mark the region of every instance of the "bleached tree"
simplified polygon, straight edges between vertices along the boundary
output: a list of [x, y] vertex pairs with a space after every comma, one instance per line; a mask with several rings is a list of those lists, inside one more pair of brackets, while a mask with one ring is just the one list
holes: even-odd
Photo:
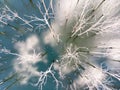
[[[43, 90], [43, 86], [47, 85], [48, 78], [52, 78], [53, 83], [56, 85], [55, 89], [59, 90], [59, 87], [66, 90], [78, 90], [82, 89], [93, 90], [119, 90], [120, 87], [115, 85], [116, 82], [120, 84], [120, 70], [119, 49], [120, 51], [119, 44], [120, 39], [119, 35], [120, 31], [119, 32], [120, 22], [120, 16], [118, 8], [120, 8], [120, 0], [55, 0], [37, 0], [37, 2], [32, 0], [28, 0], [32, 7], [36, 10], [36, 14], [26, 15], [27, 14], [22, 15], [18, 12], [10, 7], [4, 2], [0, 8], [0, 24], [3, 25], [3, 28], [7, 26], [13, 30], [20, 33], [17, 37], [13, 37], [12, 41], [15, 52], [13, 52], [3, 45], [1, 45], [0, 50], [0, 55], [4, 54], [14, 56], [14, 58], [11, 66], [14, 72], [4, 79], [0, 80], [0, 85], [2, 85], [11, 79], [15, 79], [14, 82], [4, 89], [6, 90], [18, 82], [21, 84], [29, 84], [34, 86], [38, 86], [40, 90]], [[44, 46], [49, 45], [56, 53], [46, 50]], [[53, 58], [51, 63], [49, 57], [52, 53], [58, 56]], [[18, 41], [20, 37], [25, 35], [27, 36], [26, 40]], [[37, 82], [29, 82], [32, 77], [37, 77]], [[42, 70], [42, 65], [47, 66], [46, 70]], [[6, 35], [6, 33], [2, 31], [0, 34], [2, 35]], [[15, 23], [15, 22], [20, 21], [20, 24], [16, 25]], [[39, 62], [41, 66], [36, 66]], [[0, 57], [1, 60], [4, 57]], [[15, 24], [14, 26], [11, 23]], [[30, 33], [30, 36], [27, 35]]]

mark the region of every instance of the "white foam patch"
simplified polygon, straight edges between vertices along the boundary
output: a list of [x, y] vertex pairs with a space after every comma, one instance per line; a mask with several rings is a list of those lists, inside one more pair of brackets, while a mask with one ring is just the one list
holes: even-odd
[[86, 70], [84, 70], [86, 71], [82, 73], [82, 76], [80, 76], [75, 80], [73, 84], [74, 86], [74, 87], [78, 88], [76, 87], [81, 87], [87, 85], [88, 87], [88, 89], [93, 90], [94, 88], [98, 88], [99, 86], [100, 85], [104, 87], [106, 88], [104, 89], [108, 89], [103, 83], [106, 76], [102, 71], [102, 70], [98, 68], [94, 68], [90, 67]]
[[[15, 47], [18, 52], [18, 56], [19, 55], [14, 61], [14, 70], [19, 73], [19, 76], [24, 78], [23, 80], [22, 78], [21, 84], [27, 84], [28, 80], [32, 77], [34, 76], [38, 76], [39, 74], [38, 70], [37, 72], [37, 67], [34, 66], [34, 64], [35, 64], [40, 61], [41, 61], [41, 54], [40, 49], [38, 50], [39, 40], [37, 36], [35, 35], [31, 35], [33, 36], [28, 37], [26, 41], [21, 41], [20, 43], [20, 41], [15, 44]], [[37, 49], [37, 52], [36, 50]]]

